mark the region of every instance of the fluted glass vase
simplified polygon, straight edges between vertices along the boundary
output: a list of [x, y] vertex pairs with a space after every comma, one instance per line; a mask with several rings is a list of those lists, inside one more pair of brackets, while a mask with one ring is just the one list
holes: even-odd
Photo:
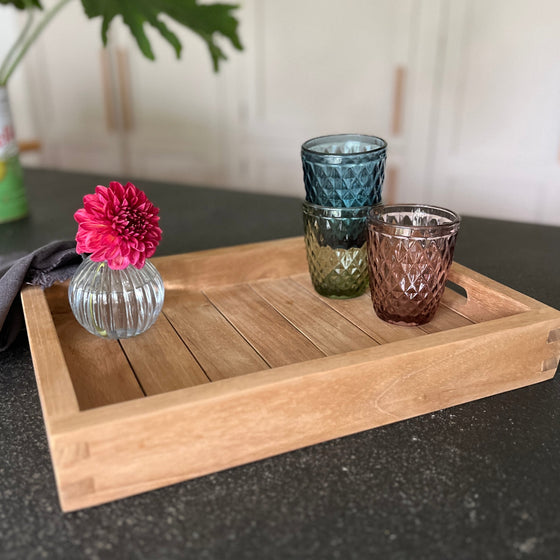
[[112, 270], [106, 262], [94, 262], [87, 256], [75, 273], [70, 283], [68, 293], [71, 308], [78, 322], [91, 333], [104, 338], [123, 339], [138, 335], [144, 332], [154, 324], [162, 308], [164, 299], [164, 286], [161, 276], [153, 264], [148, 259], [140, 270], [131, 265], [122, 270]]

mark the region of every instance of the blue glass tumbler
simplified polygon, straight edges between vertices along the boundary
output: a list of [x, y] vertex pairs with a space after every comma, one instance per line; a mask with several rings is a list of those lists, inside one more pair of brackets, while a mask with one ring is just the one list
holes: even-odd
[[379, 137], [357, 134], [339, 134], [313, 138], [303, 143], [301, 150], [304, 182], [306, 191], [306, 200], [311, 203], [323, 206], [341, 208], [373, 206], [381, 202], [383, 180], [384, 182], [387, 143]]

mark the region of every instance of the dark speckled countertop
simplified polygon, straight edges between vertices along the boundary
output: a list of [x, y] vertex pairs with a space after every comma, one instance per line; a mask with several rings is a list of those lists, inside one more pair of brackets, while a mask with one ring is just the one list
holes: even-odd
[[[247, 559], [335, 558], [448, 559], [558, 559], [560, 555], [560, 382], [558, 374], [551, 381], [325, 443], [83, 511], [63, 514], [59, 508], [27, 339], [23, 332], [13, 347], [0, 355], [0, 556], [1, 560], [50, 558]], [[164, 237], [157, 256], [302, 234], [299, 199], [136, 181], [161, 210]], [[554, 307], [560, 308], [560, 228], [464, 217], [455, 260]], [[29, 250], [55, 239], [74, 237], [76, 228], [72, 215], [96, 184], [108, 184], [109, 177], [28, 169], [26, 176], [32, 212], [28, 219], [0, 226], [0, 258]]]

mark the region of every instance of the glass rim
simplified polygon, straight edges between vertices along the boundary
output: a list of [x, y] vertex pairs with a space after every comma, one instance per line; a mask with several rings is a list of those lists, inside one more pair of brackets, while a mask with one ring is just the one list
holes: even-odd
[[[462, 220], [461, 216], [456, 212], [447, 208], [428, 204], [416, 203], [403, 203], [399, 204], [381, 204], [371, 207], [368, 213], [368, 223], [389, 229], [402, 231], [406, 230], [412, 232], [426, 232], [432, 230], [440, 231], [454, 228], [459, 226]], [[433, 225], [420, 225], [388, 223], [379, 218], [391, 212], [408, 212], [412, 213], [415, 209], [422, 209], [440, 216], [449, 218], [449, 222]]]
[[[315, 137], [307, 140], [302, 144], [301, 148], [302, 152], [306, 152], [314, 155], [343, 157], [353, 157], [379, 152], [387, 148], [387, 142], [383, 139], [377, 136], [358, 133], [341, 133], [339, 134], [332, 134]], [[312, 145], [311, 145], [330, 138], [361, 139], [366, 139], [381, 142], [381, 144], [373, 149], [367, 150], [360, 152], [334, 154], [312, 149]]]
[[337, 212], [349, 214], [351, 215], [346, 217], [368, 217], [371, 210], [382, 204], [380, 203], [375, 205], [355, 206], [350, 207], [338, 206], [326, 206], [317, 204], [304, 200], [302, 206], [304, 211], [311, 210], [315, 213], [319, 213], [328, 214]]

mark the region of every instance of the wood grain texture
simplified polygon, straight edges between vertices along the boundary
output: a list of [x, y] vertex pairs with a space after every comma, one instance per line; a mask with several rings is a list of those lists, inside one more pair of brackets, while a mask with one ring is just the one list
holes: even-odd
[[[381, 344], [422, 336], [426, 333], [418, 327], [405, 327], [393, 325], [385, 322], [378, 318], [374, 313], [370, 295], [367, 293], [359, 297], [345, 300], [337, 300], [328, 298], [324, 298], [324, 302], [331, 307], [366, 333], [372, 338]], [[304, 274], [291, 277], [309, 292], [315, 293], [309, 274]]]
[[198, 252], [179, 256], [163, 257], [153, 259], [154, 264], [163, 277], [167, 290], [199, 289], [245, 282], [268, 278], [277, 278], [305, 272], [308, 270], [303, 237], [287, 239]]
[[132, 399], [142, 398], [144, 394], [126, 357], [118, 340], [106, 340], [92, 335], [80, 326], [71, 313], [53, 315], [56, 334], [61, 343], [65, 361], [69, 370], [75, 394], [81, 410], [117, 403]]
[[45, 422], [48, 430], [50, 422], [55, 418], [78, 412], [79, 406], [59, 339], [56, 335], [53, 319], [42, 289], [38, 287], [27, 286], [22, 291], [21, 296], [29, 337], [30, 348], [36, 376]]
[[529, 309], [543, 307], [541, 303], [527, 296], [520, 294], [509, 288], [466, 268], [458, 263], [453, 263], [449, 273], [448, 279], [465, 289], [467, 293], [467, 300], [450, 290], [446, 290], [441, 302], [474, 322], [485, 321], [503, 317], [516, 313], [520, 313]]
[[440, 332], [473, 324], [473, 321], [456, 312], [452, 309], [442, 304], [440, 304], [435, 316], [430, 322], [419, 327], [426, 333], [431, 333]]
[[379, 343], [346, 319], [323, 301], [325, 299], [304, 289], [293, 280], [288, 278], [283, 279], [271, 280], [252, 283], [251, 287], [264, 299], [280, 313], [326, 355], [332, 355], [369, 347]]
[[144, 333], [136, 337], [121, 340], [120, 343], [146, 396], [175, 390], [209, 382], [208, 378], [199, 364], [185, 345], [163, 313], [151, 328]]
[[[29, 336], [61, 504], [65, 511], [87, 507], [363, 430], [546, 380], [553, 376], [560, 357], [560, 312], [455, 264], [449, 278], [467, 290], [466, 298], [450, 291], [432, 323], [421, 328], [398, 327], [381, 322], [373, 312], [369, 294], [352, 300], [331, 300], [315, 294], [307, 273], [302, 239], [164, 258], [166, 300], [163, 313], [153, 329], [130, 341], [102, 341], [79, 328], [68, 311], [64, 287], [54, 287], [45, 293], [33, 287], [22, 293]], [[139, 378], [149, 396], [144, 396], [135, 376]], [[213, 383], [200, 377], [203, 370]]]
[[269, 366], [217, 309], [210, 302], [205, 295], [197, 291], [186, 290], [171, 297], [166, 297], [164, 312], [171, 322], [178, 333], [185, 342], [209, 378], [213, 381], [243, 375], [268, 368]]
[[325, 354], [304, 336], [266, 301], [262, 298], [247, 284], [239, 284], [232, 286], [205, 290], [205, 294], [236, 329], [262, 357], [270, 367], [277, 367], [323, 357]]
[[[179, 399], [181, 391], [157, 396], [146, 400], [161, 398], [142, 413], [115, 416], [109, 421], [111, 411], [100, 409], [85, 412], [77, 430], [68, 423], [57, 435], [55, 445], [57, 449], [86, 440], [90, 451], [89, 457], [60, 469], [63, 481], [60, 490], [65, 509], [83, 507], [201, 475], [352, 433], [541, 381], [547, 378], [540, 369], [540, 360], [544, 355], [542, 345], [551, 323], [537, 311], [501, 319], [501, 333], [485, 323], [434, 335], [435, 342], [424, 336], [404, 341], [399, 351], [386, 345], [296, 365], [246, 376], [252, 378], [239, 386], [235, 384], [242, 377], [214, 384], [230, 386], [212, 393], [207, 385], [193, 388], [199, 399]], [[79, 495], [75, 486], [92, 478], [94, 482], [92, 492]], [[502, 358], [501, 368], [496, 368], [495, 353]], [[105, 422], [95, 422], [96, 415], [104, 418]], [[101, 475], [102, 467], [110, 474]]]

